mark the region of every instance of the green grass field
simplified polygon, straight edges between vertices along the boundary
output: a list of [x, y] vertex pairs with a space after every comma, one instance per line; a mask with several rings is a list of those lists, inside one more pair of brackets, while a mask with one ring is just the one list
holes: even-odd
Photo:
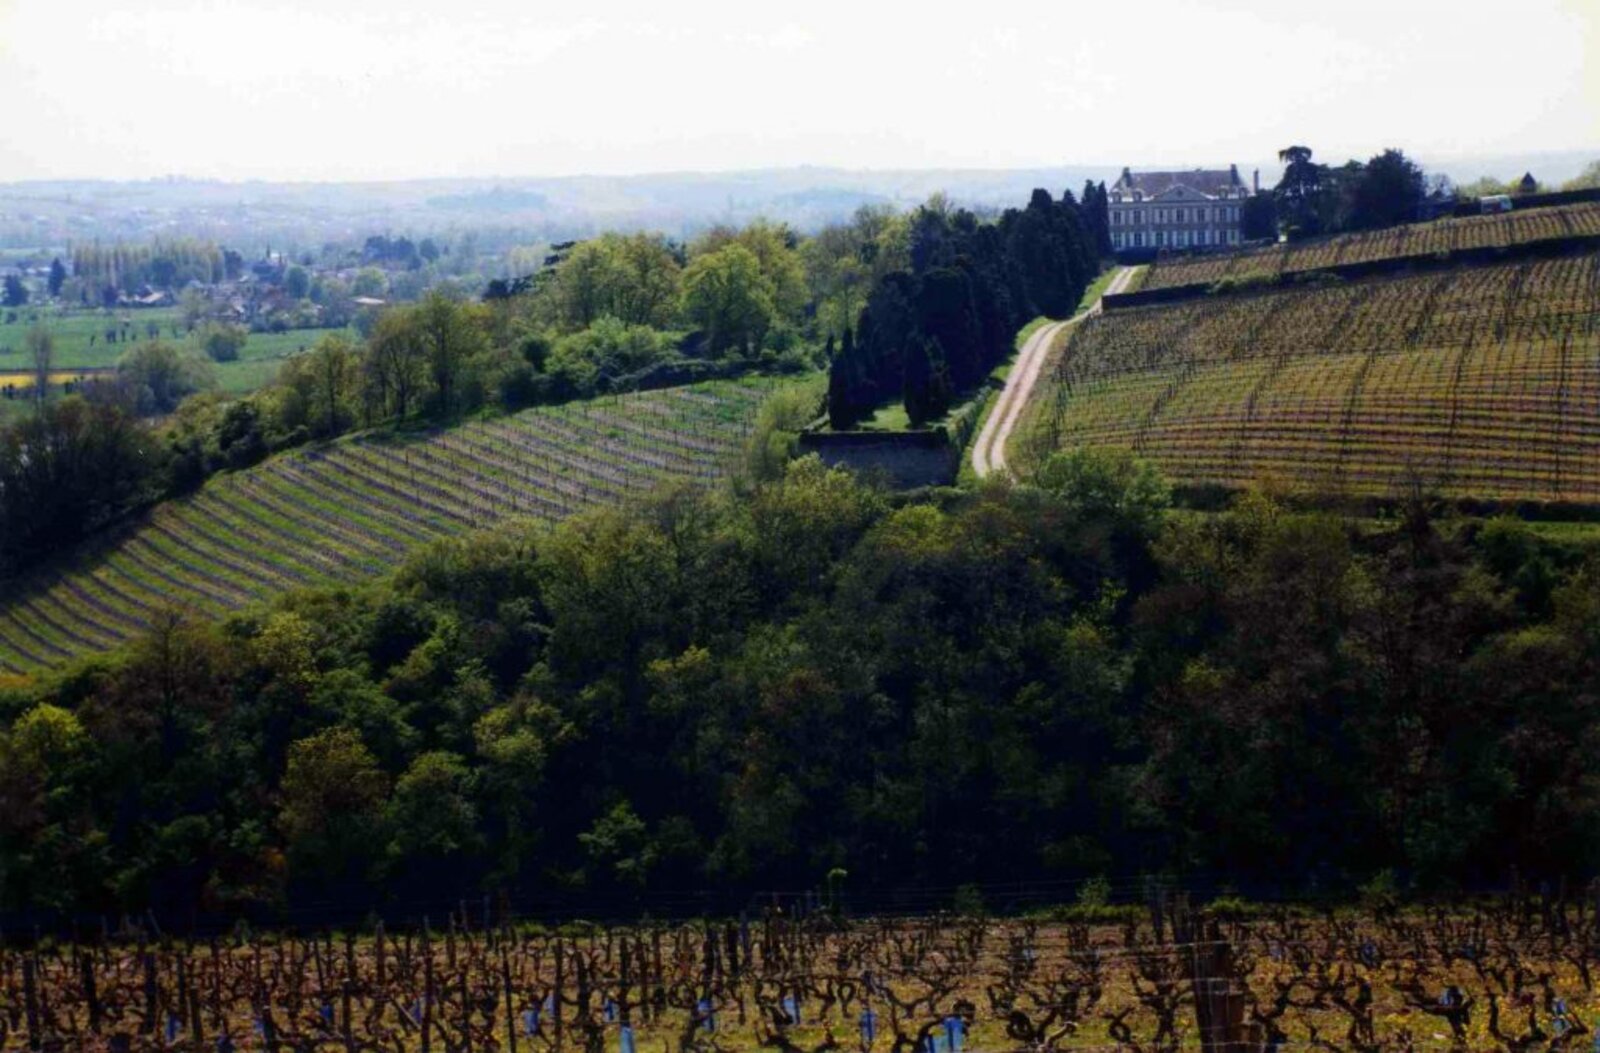
[[512, 416], [408, 434], [370, 433], [280, 456], [247, 471], [217, 476], [192, 498], [166, 503], [138, 522], [11, 587], [0, 607], [0, 671], [31, 673], [83, 655], [112, 649], [142, 632], [163, 611], [175, 608], [210, 616], [263, 601], [298, 586], [357, 581], [391, 569], [413, 546], [512, 517], [554, 521], [583, 509], [625, 501], [664, 483], [714, 484], [731, 470], [760, 405], [779, 382], [750, 378], [528, 410]]
[[[178, 308], [60, 311], [53, 308], [25, 308], [18, 310], [16, 322], [4, 322], [10, 311], [0, 311], [0, 372], [32, 368], [25, 347], [25, 337], [35, 320], [45, 324], [55, 338], [54, 363], [57, 368], [93, 368], [113, 366], [121, 355], [153, 337], [200, 351], [196, 337], [184, 330]], [[280, 359], [311, 347], [322, 335], [335, 330], [307, 329], [276, 333], [251, 333], [240, 355], [240, 362]], [[105, 338], [107, 329], [118, 329], [119, 339], [109, 344]]]
[[[31, 363], [25, 349], [25, 337], [35, 320], [45, 323], [55, 338], [53, 369], [59, 373], [78, 369], [111, 370], [121, 356], [154, 337], [203, 355], [198, 336], [185, 331], [177, 307], [119, 311], [34, 309], [19, 309], [16, 322], [4, 323], [9, 312], [0, 311], [0, 389], [13, 385], [15, 398], [0, 398], [0, 425], [16, 420], [32, 406], [25, 390], [31, 387]], [[250, 333], [237, 361], [212, 364], [218, 389], [229, 395], [244, 395], [267, 385], [275, 378], [283, 361], [314, 346], [323, 337], [336, 332], [357, 340], [354, 330], [301, 329], [278, 333]], [[109, 344], [104, 337], [108, 328], [117, 328], [120, 339]]]

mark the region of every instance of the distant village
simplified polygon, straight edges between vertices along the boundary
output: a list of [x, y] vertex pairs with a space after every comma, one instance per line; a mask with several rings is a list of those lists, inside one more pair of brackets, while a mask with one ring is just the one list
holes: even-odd
[[251, 259], [232, 249], [197, 240], [158, 241], [147, 245], [76, 245], [63, 254], [23, 260], [5, 276], [0, 292], [0, 307], [12, 309], [49, 304], [65, 309], [144, 310], [176, 308], [187, 326], [208, 322], [235, 324], [256, 332], [279, 332], [309, 328], [335, 328], [355, 324], [390, 301], [413, 299], [442, 282], [458, 284], [465, 293], [482, 287], [475, 276], [466, 282], [444, 270], [450, 250], [427, 237], [415, 242], [408, 238], [376, 235], [356, 248], [325, 247], [319, 252], [294, 253], [268, 248]]

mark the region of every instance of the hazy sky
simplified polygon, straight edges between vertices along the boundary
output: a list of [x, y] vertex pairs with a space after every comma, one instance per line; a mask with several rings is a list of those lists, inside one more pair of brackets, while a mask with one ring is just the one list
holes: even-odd
[[0, 0], [0, 180], [65, 177], [141, 178], [171, 174], [234, 179], [368, 179], [710, 170], [812, 164], [861, 168], [1146, 163], [1200, 164], [1264, 159], [1292, 140], [1338, 160], [1396, 144], [1425, 157], [1600, 148], [1600, 0], [1333, 0], [1151, 0], [882, 4], [871, 0], [614, 2], [339, 0]]

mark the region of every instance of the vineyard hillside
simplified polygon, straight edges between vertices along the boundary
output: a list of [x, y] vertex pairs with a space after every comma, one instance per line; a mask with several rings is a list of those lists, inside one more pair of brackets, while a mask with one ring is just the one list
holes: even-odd
[[1130, 448], [1154, 461], [1177, 483], [1238, 488], [1269, 477], [1328, 494], [1388, 496], [1416, 482], [1450, 497], [1600, 504], [1600, 255], [1585, 255], [1244, 294], [1203, 296], [1172, 305], [1114, 310], [1076, 325], [1055, 350], [1020, 434], [1014, 460], [1026, 467], [1055, 449], [1093, 446]]
[[727, 474], [772, 381], [714, 383], [528, 410], [513, 416], [414, 435], [370, 434], [277, 458], [248, 471], [218, 477], [193, 497], [166, 503], [137, 525], [80, 553], [72, 566], [42, 572], [0, 603], [0, 672], [32, 672], [81, 655], [109, 650], [147, 629], [162, 613], [175, 609], [216, 615], [300, 586], [351, 580], [378, 574], [419, 543], [512, 516], [551, 521], [590, 507], [618, 502], [665, 482], [711, 483]]
[[1600, 201], [1486, 215], [1452, 218], [1272, 246], [1259, 249], [1158, 261], [1148, 269], [1138, 291], [1215, 283], [1219, 281], [1270, 277], [1342, 266], [1413, 257], [1434, 257], [1455, 252], [1512, 247], [1570, 238], [1600, 236]]

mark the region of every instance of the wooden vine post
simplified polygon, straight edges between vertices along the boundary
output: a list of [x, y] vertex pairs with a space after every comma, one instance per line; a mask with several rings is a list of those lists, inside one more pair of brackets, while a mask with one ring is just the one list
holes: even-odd
[[1179, 896], [1173, 901], [1171, 923], [1175, 948], [1185, 957], [1189, 972], [1201, 1047], [1204, 1053], [1242, 1053], [1253, 1048], [1245, 1023], [1246, 996], [1238, 977], [1231, 945], [1224, 937], [1216, 919], [1204, 918], [1197, 921], [1190, 912], [1187, 896]]

